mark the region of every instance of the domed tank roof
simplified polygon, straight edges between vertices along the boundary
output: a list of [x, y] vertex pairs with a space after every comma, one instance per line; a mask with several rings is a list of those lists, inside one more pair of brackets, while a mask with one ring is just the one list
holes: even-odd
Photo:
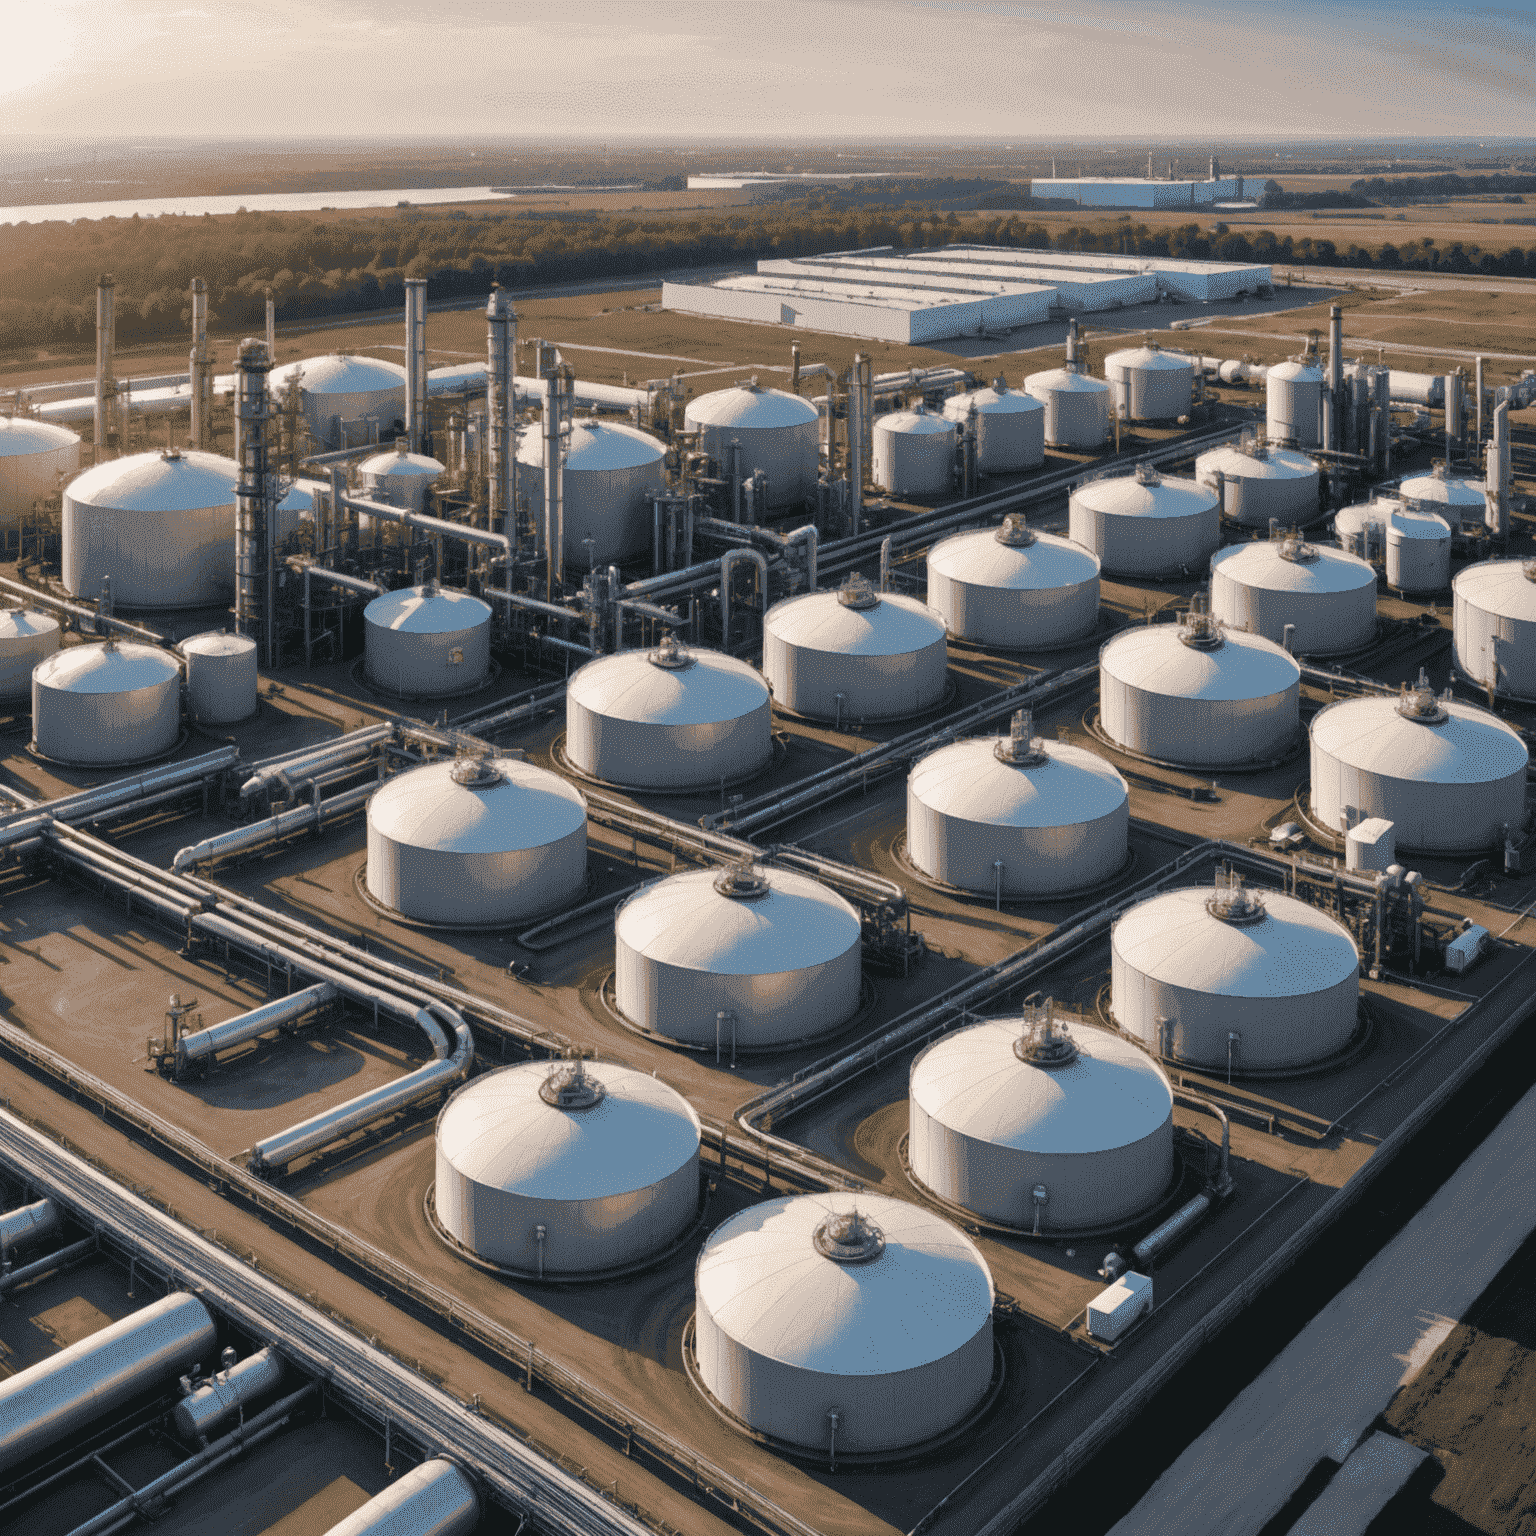
[[391, 362], [345, 353], [334, 353], [308, 358], [282, 365], [271, 372], [270, 383], [274, 388], [286, 385], [296, 370], [302, 370], [301, 391], [314, 395], [349, 395], [404, 390], [406, 379], [405, 367]]
[[1107, 642], [1100, 652], [1101, 669], [1121, 683], [1153, 693], [1178, 697], [1228, 701], [1265, 698], [1299, 686], [1300, 666], [1283, 648], [1256, 634], [1222, 628], [1201, 616], [1193, 616], [1190, 625], [1154, 625], [1134, 628]]
[[819, 420], [819, 413], [812, 401], [785, 391], [761, 387], [754, 380], [698, 397], [687, 404], [684, 415], [687, 420], [705, 425], [759, 430], [797, 426]]
[[145, 644], [104, 642], [61, 649], [39, 664], [34, 674], [35, 680], [47, 688], [81, 694], [119, 694], [162, 684], [180, 676], [180, 669], [174, 657], [167, 652]]
[[1398, 698], [1379, 696], [1342, 700], [1324, 708], [1312, 719], [1311, 734], [1314, 746], [1340, 762], [1389, 778], [1460, 785], [1496, 782], [1524, 770], [1530, 754], [1515, 729], [1481, 708], [1451, 699], [1436, 699], [1427, 684]]
[[424, 585], [386, 593], [372, 600], [364, 610], [365, 621], [382, 628], [413, 634], [438, 634], [459, 632], [490, 621], [491, 610], [484, 602], [467, 593], [440, 588], [433, 581]]
[[944, 415], [952, 420], [964, 422], [973, 403], [978, 415], [1016, 415], [1043, 411], [1044, 406], [1029, 393], [1010, 389], [1005, 379], [999, 377], [992, 386], [948, 397], [944, 403]]
[[1306, 359], [1292, 358], [1270, 367], [1265, 378], [1279, 380], [1321, 384], [1323, 380], [1323, 372], [1319, 365]]
[[1118, 771], [1094, 753], [1066, 743], [1035, 740], [1030, 744], [1041, 759], [1015, 762], [1006, 757], [1009, 738], [978, 738], [945, 745], [919, 760], [910, 773], [909, 789], [922, 803], [945, 816], [997, 826], [1047, 828], [1077, 825], [1107, 816], [1128, 801], [1128, 787]]
[[1183, 518], [1207, 513], [1217, 506], [1216, 492], [1194, 480], [1162, 476], [1148, 466], [1138, 465], [1135, 474], [1110, 477], [1088, 482], [1072, 493], [1078, 503], [1095, 511], [1125, 517], [1140, 517], [1152, 519]]
[[66, 489], [65, 495], [76, 504], [128, 511], [167, 512], [200, 510], [234, 505], [240, 470], [234, 460], [213, 453], [170, 449], [106, 461], [79, 475]]
[[1193, 365], [1187, 357], [1166, 352], [1157, 347], [1144, 346], [1136, 348], [1124, 349], [1106, 355], [1104, 360], [1106, 368], [1112, 365], [1122, 369], [1138, 369], [1154, 371], [1192, 370]]
[[301, 512], [313, 510], [314, 494], [312, 486], [294, 481], [278, 506], [278, 512]]
[[1449, 475], [1441, 463], [1430, 474], [1416, 476], [1402, 481], [1398, 491], [1404, 499], [1462, 506], [1485, 506], [1486, 500], [1484, 483], [1468, 476]]
[[763, 624], [784, 643], [808, 649], [860, 656], [905, 655], [925, 648], [945, 639], [945, 624], [940, 616], [917, 599], [898, 594], [875, 592], [868, 583], [849, 581], [839, 590], [820, 590], [784, 600], [770, 607]]
[[370, 826], [399, 844], [452, 853], [507, 853], [545, 846], [572, 833], [586, 822], [586, 801], [579, 791], [558, 775], [522, 760], [493, 756], [432, 763], [407, 771], [386, 782], [370, 799], [367, 814]]
[[1150, 1136], [1169, 1120], [1174, 1091], [1161, 1068], [1141, 1049], [1110, 1031], [1093, 1027], [1077, 1028], [1057, 1037], [1068, 1040], [1060, 1064], [1042, 1065], [1028, 1059], [1027, 1020], [1017, 1017], [991, 1019], [939, 1039], [918, 1055], [911, 1069], [910, 1096], [927, 1114], [968, 1137], [1022, 1151], [1055, 1154], [1088, 1154], [1134, 1144]]
[[[754, 1353], [799, 1368], [840, 1376], [884, 1375], [915, 1368], [954, 1354], [985, 1328], [995, 1298], [990, 1273], [980, 1251], [958, 1228], [921, 1206], [885, 1195], [832, 1193], [788, 1196], [758, 1203], [724, 1221], [707, 1240], [696, 1266], [696, 1298], [723, 1331]], [[863, 1259], [851, 1262], [830, 1256], [819, 1241], [827, 1247], [841, 1247]]]
[[874, 429], [881, 429], [894, 433], [913, 436], [953, 435], [957, 423], [946, 416], [929, 412], [923, 404], [919, 402], [909, 409], [890, 413], [874, 418]]
[[1331, 917], [1305, 902], [1273, 891], [1243, 893], [1257, 910], [1232, 922], [1212, 911], [1217, 900], [1209, 887], [1168, 890], [1137, 905], [1120, 918], [1112, 931], [1112, 949], [1143, 976], [1191, 991], [1236, 998], [1270, 998], [1322, 991], [1358, 974], [1359, 954], [1349, 933]]
[[397, 439], [395, 448], [379, 452], [362, 461], [358, 466], [359, 474], [380, 477], [416, 477], [433, 479], [445, 472], [445, 466], [433, 457], [409, 452], [406, 438]]
[[0, 640], [18, 640], [58, 633], [60, 629], [59, 621], [48, 613], [22, 608], [0, 608]]
[[[810, 967], [839, 958], [858, 942], [862, 927], [857, 911], [838, 894], [806, 876], [776, 868], [755, 867], [746, 878], [737, 870], [699, 869], [672, 875], [644, 887], [620, 906], [615, 921], [624, 945], [650, 961], [722, 975], [768, 975]], [[735, 885], [743, 894], [727, 894]]]
[[187, 638], [177, 644], [183, 655], [199, 655], [211, 657], [245, 655], [255, 653], [256, 641], [248, 636], [218, 631], [210, 631]]
[[1033, 394], [1036, 389], [1055, 393], [1108, 394], [1110, 387], [1108, 383], [1091, 375], [1064, 367], [1031, 374], [1024, 381], [1025, 390]]
[[[573, 421], [567, 443], [565, 469], [583, 473], [612, 471], [650, 466], [663, 460], [667, 449], [662, 442], [637, 428], [623, 423], [584, 418]], [[542, 467], [544, 462], [544, 441], [541, 429], [534, 425], [518, 433], [517, 456], [519, 463], [532, 467]]]
[[0, 458], [49, 453], [65, 447], [78, 446], [81, 441], [77, 434], [60, 425], [33, 418], [17, 416], [0, 416]]
[[1420, 509], [1399, 503], [1394, 505], [1385, 523], [1389, 533], [1395, 532], [1399, 537], [1406, 539], [1437, 541], [1448, 541], [1452, 535], [1451, 527], [1442, 516], [1427, 509]]
[[1226, 477], [1250, 480], [1294, 480], [1318, 477], [1319, 466], [1305, 453], [1292, 449], [1261, 444], [1250, 449], [1228, 444], [1199, 455], [1196, 461], [1196, 476], [1202, 479], [1208, 474], [1220, 470]]
[[1395, 499], [1374, 496], [1370, 501], [1339, 509], [1334, 515], [1333, 523], [1336, 533], [1360, 533], [1369, 523], [1384, 527], [1389, 517], [1403, 505]]
[[1001, 526], [959, 533], [943, 539], [931, 549], [927, 561], [928, 570], [959, 582], [1008, 590], [1039, 591], [1076, 586], [1101, 574], [1099, 557], [1068, 539], [1027, 529], [1021, 514], [1007, 517]]
[[1351, 592], [1376, 585], [1376, 572], [1368, 562], [1337, 547], [1312, 544], [1295, 536], [1274, 540], [1265, 539], [1229, 546], [1212, 556], [1212, 574], [1219, 568], [1225, 576], [1246, 586], [1268, 590], [1319, 593]]
[[482, 1185], [531, 1199], [586, 1201], [648, 1188], [686, 1164], [698, 1151], [701, 1129], [698, 1115], [680, 1094], [647, 1073], [611, 1063], [571, 1065], [534, 1061], [483, 1074], [456, 1091], [438, 1117], [437, 1149], [460, 1174]]
[[668, 636], [652, 651], [633, 650], [600, 657], [583, 665], [570, 678], [566, 697], [602, 716], [652, 724], [679, 725], [710, 724], [739, 717], [761, 707], [768, 697], [767, 683], [750, 664], [715, 650], [686, 650]]
[[1511, 559], [1485, 561], [1466, 567], [1456, 575], [1453, 585], [1454, 594], [1489, 614], [1536, 623], [1536, 561]]

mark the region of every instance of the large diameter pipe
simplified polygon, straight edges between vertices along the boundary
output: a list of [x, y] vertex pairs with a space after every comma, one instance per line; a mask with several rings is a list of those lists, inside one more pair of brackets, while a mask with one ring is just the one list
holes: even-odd
[[0, 1215], [0, 1256], [4, 1256], [17, 1245], [46, 1236], [57, 1229], [60, 1219], [59, 1211], [51, 1200], [43, 1199]]
[[318, 803], [306, 803], [247, 825], [182, 848], [175, 856], [171, 872], [178, 874], [196, 865], [265, 845], [297, 832], [320, 826], [328, 819], [354, 810], [364, 805], [377, 786], [367, 783]]
[[344, 506], [362, 515], [402, 524], [436, 536], [454, 538], [491, 547], [505, 559], [511, 559], [510, 539], [505, 534], [451, 522], [365, 498], [347, 496], [342, 499]]
[[422, 1463], [341, 1522], [331, 1527], [325, 1536], [471, 1536], [480, 1521], [480, 1503], [474, 1487], [467, 1476], [450, 1461], [440, 1458]]
[[323, 981], [220, 1023], [181, 1036], [176, 1046], [176, 1067], [178, 1072], [193, 1062], [210, 1059], [219, 1051], [231, 1048], [287, 1024], [295, 1022], [314, 1010], [334, 1000], [337, 994], [334, 986]]
[[1203, 1193], [1194, 1197], [1134, 1246], [1133, 1255], [1140, 1267], [1149, 1268], [1164, 1254], [1191, 1232], [1212, 1208], [1212, 1198]]
[[280, 1385], [284, 1372], [284, 1360], [269, 1346], [209, 1378], [176, 1405], [173, 1418], [177, 1432], [187, 1439], [204, 1438], [227, 1417]]
[[240, 793], [245, 798], [287, 782], [296, 782], [347, 761], [368, 756], [379, 743], [394, 739], [395, 726], [384, 724], [364, 728], [315, 748], [300, 749], [285, 755], [257, 762], [252, 774], [242, 785]]
[[154, 646], [167, 645], [166, 637], [152, 630], [115, 617], [99, 613], [92, 607], [68, 601], [9, 578], [0, 578], [0, 591], [21, 598], [30, 605], [50, 612], [68, 616], [83, 625], [90, 624], [96, 631], [117, 634]]
[[759, 585], [765, 616], [768, 602], [768, 566], [766, 558], [756, 550], [738, 547], [725, 552], [719, 564], [720, 594], [722, 617], [722, 648], [728, 648], [730, 641], [731, 610], [732, 604], [731, 583], [732, 571], [735, 565], [744, 561], [754, 565], [758, 573]]
[[199, 1361], [213, 1359], [218, 1335], [212, 1318], [201, 1300], [177, 1291], [0, 1383], [0, 1472], [6, 1471], [63, 1440], [76, 1435], [102, 1416], [186, 1372]]

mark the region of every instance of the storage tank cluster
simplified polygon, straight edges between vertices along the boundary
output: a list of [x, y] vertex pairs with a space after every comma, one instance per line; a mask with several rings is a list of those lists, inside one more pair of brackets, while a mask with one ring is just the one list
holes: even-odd
[[468, 593], [444, 589], [434, 579], [421, 585], [386, 593], [370, 601], [364, 611], [366, 676], [373, 685], [402, 697], [439, 697], [474, 691], [486, 682], [490, 672], [491, 607]]
[[1263, 528], [1276, 519], [1284, 526], [1304, 526], [1318, 519], [1320, 475], [1319, 466], [1305, 454], [1295, 450], [1252, 441], [1226, 445], [1199, 455], [1196, 460], [1196, 480], [1218, 492], [1222, 516], [1240, 525]]
[[1290, 629], [1289, 649], [1300, 655], [1330, 655], [1362, 649], [1375, 639], [1377, 618], [1377, 576], [1369, 562], [1342, 549], [1309, 543], [1294, 529], [1283, 532], [1275, 528], [1268, 539], [1232, 545], [1220, 550], [1211, 560], [1210, 604], [1212, 616], [1229, 630], [1246, 630], [1284, 646]]
[[180, 737], [182, 673], [175, 657], [155, 646], [112, 639], [54, 651], [34, 668], [31, 683], [33, 732], [32, 747], [37, 754], [55, 762], [85, 766], [127, 766], [159, 757], [174, 748]]
[[402, 365], [357, 355], [338, 353], [304, 359], [272, 369], [268, 386], [275, 397], [297, 376], [301, 412], [314, 442], [328, 448], [342, 448], [347, 426], [364, 423], [379, 436], [390, 437], [404, 425], [406, 373]]
[[1046, 408], [1031, 392], [1011, 390], [1001, 375], [989, 387], [948, 397], [944, 405], [944, 415], [965, 430], [973, 408], [975, 412], [976, 467], [983, 474], [1009, 473], [1037, 467], [1044, 463]]
[[[685, 431], [699, 431], [701, 450], [713, 457], [725, 477], [738, 467], [742, 479], [750, 479], [760, 469], [767, 478], [767, 506], [777, 509], [797, 506], [814, 494], [819, 474], [819, 412], [814, 404], [800, 396], [779, 390], [763, 388], [754, 380], [698, 397], [684, 408]], [[648, 522], [644, 531], [646, 541], [651, 533]], [[733, 455], [732, 443], [740, 444]]]
[[1296, 357], [1271, 367], [1266, 374], [1266, 436], [1271, 443], [1302, 449], [1318, 447], [1321, 442], [1322, 403], [1325, 375], [1314, 357]]
[[1069, 366], [1029, 375], [1024, 382], [1025, 391], [1044, 406], [1043, 434], [1046, 445], [1076, 451], [1093, 451], [1102, 447], [1109, 435], [1111, 385]]
[[1516, 699], [1536, 699], [1536, 560], [1488, 560], [1467, 567], [1457, 574], [1453, 584], [1453, 620], [1455, 659], [1460, 671], [1479, 684]]
[[871, 476], [876, 485], [891, 495], [934, 497], [946, 495], [953, 488], [958, 430], [954, 421], [929, 412], [921, 401], [909, 409], [880, 416], [873, 422]]
[[0, 416], [0, 531], [9, 532], [18, 528], [23, 518], [30, 518], [35, 501], [55, 497], [60, 491], [60, 476], [73, 476], [79, 468], [81, 439], [65, 427], [25, 416]]
[[1193, 400], [1195, 366], [1189, 358], [1164, 352], [1154, 344], [1108, 353], [1104, 360], [1105, 378], [1113, 389], [1116, 406], [1121, 419], [1133, 421], [1160, 421], [1178, 418], [1189, 413]]
[[1220, 506], [1215, 492], [1196, 481], [1161, 475], [1149, 464], [1139, 462], [1133, 475], [1098, 478], [1076, 488], [1069, 498], [1069, 532], [1071, 541], [1091, 551], [1110, 575], [1155, 577], [1185, 575], [1201, 569], [1220, 545]]

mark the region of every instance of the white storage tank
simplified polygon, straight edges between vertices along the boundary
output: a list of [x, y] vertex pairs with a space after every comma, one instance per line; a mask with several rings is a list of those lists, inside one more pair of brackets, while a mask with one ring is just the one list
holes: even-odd
[[976, 412], [976, 468], [983, 474], [1008, 473], [1037, 467], [1044, 462], [1045, 438], [1045, 407], [1031, 393], [1010, 390], [1004, 377], [998, 376], [990, 387], [949, 397], [944, 404], [944, 415], [964, 431], [973, 405]]
[[721, 475], [729, 478], [733, 469], [732, 442], [739, 443], [739, 472], [745, 480], [761, 469], [767, 478], [767, 504], [774, 509], [796, 507], [814, 493], [819, 474], [819, 412], [812, 402], [790, 392], [760, 387], [755, 379], [698, 397], [687, 404], [684, 414], [684, 430], [701, 432], [701, 449], [715, 459]]
[[615, 999], [620, 1013], [642, 1028], [693, 1046], [753, 1049], [778, 1046], [836, 1030], [857, 1011], [861, 984], [861, 922], [857, 911], [838, 894], [808, 877], [774, 867], [687, 870], [647, 885], [617, 908]]
[[1372, 561], [1382, 561], [1385, 554], [1387, 521], [1394, 512], [1401, 509], [1401, 503], [1393, 499], [1377, 497], [1374, 493], [1368, 502], [1340, 509], [1334, 514], [1333, 527], [1339, 546]]
[[1196, 479], [1207, 486], [1220, 487], [1222, 515], [1230, 521], [1262, 529], [1275, 519], [1285, 526], [1305, 526], [1318, 518], [1320, 473], [1318, 465], [1303, 452], [1251, 442], [1243, 445], [1225, 445], [1200, 455], [1196, 461]]
[[1393, 509], [1386, 518], [1385, 539], [1386, 584], [1402, 593], [1437, 593], [1449, 585], [1452, 531], [1445, 519], [1428, 508], [1402, 504]]
[[[377, 437], [389, 438], [404, 427], [406, 370], [399, 364], [345, 353], [338, 353], [304, 359], [272, 369], [268, 386], [275, 399], [281, 397], [289, 381], [298, 373], [301, 411], [315, 443], [322, 448], [340, 448], [347, 423], [370, 423]], [[368, 440], [357, 428], [347, 435], [350, 443]]]
[[758, 1203], [723, 1222], [709, 1237], [696, 1265], [695, 1343], [699, 1380], [717, 1403], [751, 1430], [805, 1450], [856, 1455], [894, 1451], [935, 1439], [961, 1423], [986, 1398], [993, 1370], [992, 1279], [981, 1253], [965, 1234], [936, 1214], [913, 1203], [878, 1194], [789, 1195]]
[[30, 697], [33, 669], [60, 649], [61, 642], [60, 624], [51, 614], [18, 607], [0, 609], [0, 698]]
[[560, 776], [523, 760], [467, 755], [421, 766], [390, 779], [368, 800], [366, 888], [374, 900], [412, 920], [446, 925], [481, 926], [510, 924], [566, 907], [586, 890], [587, 808], [582, 794]]
[[453, 1093], [437, 1119], [433, 1204], [438, 1225], [454, 1242], [489, 1264], [542, 1278], [568, 1279], [635, 1266], [668, 1249], [693, 1221], [699, 1206], [700, 1120], [686, 1098], [648, 1073], [611, 1063], [588, 1066], [580, 1059], [573, 1063], [527, 1062], [480, 1075]]
[[1381, 696], [1343, 700], [1321, 709], [1311, 724], [1311, 813], [1321, 825], [1342, 836], [1359, 820], [1376, 817], [1395, 823], [1398, 847], [1428, 852], [1482, 851], [1502, 842], [1505, 828], [1516, 834], [1524, 822], [1527, 749], [1514, 728], [1477, 706], [1436, 696], [1422, 671], [1417, 687], [1397, 697]]
[[158, 757], [175, 747], [180, 733], [181, 671], [173, 655], [152, 646], [110, 640], [56, 651], [37, 666], [32, 675], [33, 748], [45, 758], [68, 764], [125, 766]]
[[1276, 892], [1255, 892], [1230, 872], [1218, 872], [1214, 888], [1187, 888], [1165, 892], [1133, 906], [1112, 928], [1111, 1008], [1119, 1027], [1164, 1060], [1212, 1071], [1263, 1072], [1306, 1068], [1345, 1049], [1357, 1030], [1360, 959], [1354, 941], [1342, 924], [1308, 903]]
[[941, 1038], [917, 1055], [910, 1072], [908, 1161], [914, 1178], [932, 1193], [991, 1221], [1048, 1235], [1113, 1226], [1131, 1220], [1164, 1198], [1175, 1176], [1172, 1087], [1162, 1069], [1141, 1048], [1102, 1028], [1064, 1028], [1048, 1001], [1019, 1017], [990, 1019]]
[[34, 503], [60, 494], [60, 475], [73, 476], [79, 469], [81, 438], [63, 426], [23, 416], [0, 416], [0, 531], [8, 532], [17, 528], [23, 518], [31, 520]]
[[275, 539], [279, 547], [295, 534], [304, 523], [313, 521], [315, 482], [294, 481], [277, 507], [273, 525]]
[[1087, 482], [1072, 492], [1069, 501], [1069, 533], [1072, 541], [1097, 555], [1106, 573], [1130, 576], [1165, 576], [1192, 573], [1202, 568], [1220, 544], [1220, 506], [1214, 492], [1197, 481], [1160, 475], [1150, 464], [1141, 463], [1130, 476], [1107, 477]]
[[1230, 630], [1246, 630], [1283, 645], [1287, 626], [1295, 626], [1291, 649], [1297, 654], [1328, 655], [1361, 649], [1376, 638], [1377, 580], [1375, 569], [1366, 561], [1339, 548], [1308, 543], [1292, 530], [1282, 536], [1229, 546], [1211, 557], [1210, 607], [1213, 617]]
[[875, 484], [891, 495], [935, 497], [948, 494], [954, 487], [955, 452], [958, 430], [954, 422], [930, 413], [920, 401], [909, 409], [877, 417], [873, 423], [871, 476]]
[[[631, 425], [594, 419], [573, 420], [567, 440], [562, 486], [564, 558], [568, 574], [585, 573], [590, 568], [622, 560], [652, 547], [651, 494], [665, 490], [665, 444]], [[536, 425], [518, 434], [518, 495], [526, 495], [543, 547], [544, 447], [542, 428]], [[594, 540], [590, 551], [584, 540]]]
[[209, 606], [229, 601], [234, 585], [235, 488], [240, 473], [235, 461], [213, 453], [170, 449], [106, 461], [78, 476], [65, 490], [62, 505], [61, 576], [67, 591], [89, 601], [102, 595], [102, 578], [109, 578], [113, 602], [121, 608], [167, 609]]
[[1112, 387], [1117, 408], [1122, 420], [1139, 421], [1169, 420], [1187, 414], [1193, 401], [1194, 365], [1189, 358], [1163, 352], [1154, 344], [1108, 353], [1104, 359], [1105, 377]]
[[1484, 481], [1467, 476], [1449, 474], [1444, 463], [1437, 463], [1429, 474], [1411, 477], [1401, 482], [1398, 494], [1407, 503], [1431, 504], [1420, 510], [1438, 510], [1455, 531], [1470, 525], [1482, 530], [1486, 523], [1487, 505]]
[[1321, 441], [1321, 404], [1324, 386], [1323, 371], [1314, 358], [1298, 357], [1270, 367], [1266, 375], [1266, 435], [1270, 442], [1302, 449], [1319, 446]]
[[1029, 529], [1022, 514], [1008, 514], [998, 528], [967, 531], [947, 537], [931, 548], [926, 559], [928, 603], [956, 638], [982, 645], [1019, 649], [1061, 646], [1092, 634], [1097, 624], [1101, 563], [1092, 553], [1069, 540]]
[[1107, 642], [1100, 652], [1100, 725], [1113, 743], [1148, 758], [1202, 769], [1262, 762], [1285, 756], [1299, 732], [1300, 667], [1292, 656], [1262, 636], [1224, 629], [1201, 610], [1199, 599], [1179, 625], [1152, 625], [1132, 629]]
[[387, 593], [370, 601], [365, 610], [365, 665], [368, 679], [378, 687], [403, 696], [442, 696], [472, 691], [482, 685], [488, 676], [491, 609], [483, 601], [466, 593], [444, 589], [433, 580], [423, 585]]
[[805, 717], [838, 721], [877, 721], [919, 714], [935, 707], [942, 700], [947, 680], [947, 649], [944, 619], [915, 598], [875, 591], [867, 580], [854, 575], [835, 591], [816, 591], [782, 601], [770, 608], [764, 618], [764, 672], [779, 706]]
[[1460, 671], [1484, 687], [1492, 686], [1500, 693], [1519, 699], [1536, 698], [1536, 561], [1514, 559], [1484, 561], [1459, 571], [1453, 583], [1453, 616], [1455, 659]]
[[914, 865], [931, 878], [961, 889], [1001, 897], [1044, 897], [1091, 886], [1115, 876], [1127, 862], [1128, 788], [1118, 772], [1095, 754], [1069, 744], [1034, 738], [1029, 711], [1018, 711], [1007, 737], [971, 739], [941, 747], [916, 762], [909, 776], [907, 795], [907, 851]]
[[609, 783], [673, 791], [704, 788], [738, 781], [763, 769], [773, 756], [771, 697], [763, 677], [749, 664], [716, 650], [687, 651], [668, 633], [653, 651], [625, 651], [587, 662], [570, 677], [566, 693], [566, 754], [577, 770]]
[[1111, 387], [1105, 382], [1071, 368], [1059, 368], [1030, 375], [1024, 380], [1025, 391], [1041, 402], [1044, 408], [1044, 440], [1047, 445], [1077, 451], [1095, 451], [1103, 446], [1109, 434]]
[[258, 708], [258, 666], [256, 641], [250, 637], [222, 632], [210, 632], [190, 637], [179, 645], [186, 664], [187, 705], [190, 719], [203, 725], [232, 723], [249, 718]]
[[[416, 512], [425, 512], [428, 493], [446, 467], [434, 457], [409, 452], [409, 439], [400, 436], [392, 448], [370, 456], [359, 463], [358, 474], [364, 498]], [[359, 529], [371, 528], [372, 520], [360, 515]]]

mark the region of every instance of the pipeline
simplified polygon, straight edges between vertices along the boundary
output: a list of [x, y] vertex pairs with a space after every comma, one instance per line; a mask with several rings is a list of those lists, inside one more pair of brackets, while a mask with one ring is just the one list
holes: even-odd
[[242, 799], [311, 777], [340, 763], [369, 756], [379, 743], [396, 739], [399, 733], [397, 725], [391, 723], [365, 727], [316, 747], [303, 748], [255, 763], [251, 775], [241, 786], [240, 795]]
[[60, 1213], [52, 1201], [43, 1199], [7, 1212], [0, 1219], [0, 1261], [17, 1245], [38, 1239], [55, 1231], [59, 1225]]
[[302, 567], [304, 580], [303, 601], [306, 610], [311, 606], [311, 579], [318, 579], [328, 584], [374, 598], [384, 595], [386, 589], [379, 583], [310, 562], [304, 562]]
[[1187, 1091], [1181, 1090], [1175, 1093], [1175, 1101], [1204, 1111], [1217, 1118], [1221, 1127], [1221, 1136], [1219, 1170], [1211, 1186], [1212, 1192], [1219, 1198], [1224, 1198], [1231, 1192], [1232, 1186], [1229, 1163], [1230, 1147], [1230, 1122], [1224, 1110], [1213, 1101]]
[[318, 798], [285, 811], [272, 814], [269, 818], [210, 837], [197, 844], [184, 847], [176, 853], [172, 866], [173, 873], [179, 873], [196, 864], [211, 861], [277, 841], [291, 834], [323, 826], [325, 821], [356, 810], [364, 805], [377, 786], [371, 782], [324, 800]]
[[20, 1268], [8, 1271], [0, 1267], [0, 1297], [15, 1288], [55, 1274], [81, 1259], [99, 1253], [99, 1240], [94, 1236], [68, 1246]]
[[500, 552], [500, 557], [510, 563], [513, 556], [508, 535], [444, 520], [368, 499], [349, 496], [343, 496], [342, 507], [362, 515], [398, 523], [435, 536], [452, 538], [488, 546]]
[[162, 647], [169, 645], [167, 638], [159, 633], [100, 612], [95, 608], [70, 601], [9, 578], [0, 578], [0, 591], [19, 597], [37, 606], [93, 626], [96, 633], [105, 631], [147, 644]]
[[329, 982], [322, 982], [201, 1030], [182, 1035], [174, 1043], [174, 1070], [179, 1075], [191, 1063], [211, 1058], [217, 1053], [294, 1022], [335, 999], [337, 990]]
[[550, 603], [526, 594], [516, 593], [500, 588], [485, 588], [482, 592], [483, 597], [504, 602], [512, 606], [562, 621], [585, 622], [586, 616], [581, 610]]
[[720, 597], [722, 621], [722, 649], [729, 650], [731, 621], [731, 573], [737, 563], [744, 561], [752, 563], [757, 569], [760, 594], [765, 616], [768, 605], [768, 564], [766, 558], [756, 550], [738, 547], [727, 551], [719, 562]]

